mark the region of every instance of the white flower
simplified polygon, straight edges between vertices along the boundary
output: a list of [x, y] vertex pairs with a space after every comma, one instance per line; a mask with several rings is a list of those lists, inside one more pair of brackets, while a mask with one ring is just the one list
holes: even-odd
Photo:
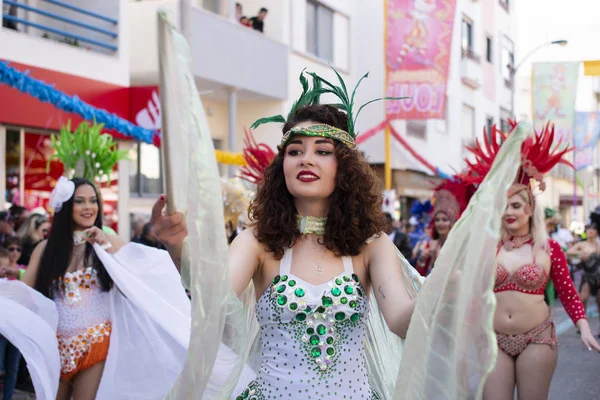
[[56, 212], [60, 211], [64, 202], [68, 201], [73, 195], [75, 190], [75, 184], [70, 180], [63, 176], [61, 176], [57, 182], [55, 187], [50, 196], [49, 203], [50, 207]]
[[91, 150], [87, 150], [86, 149], [85, 154], [89, 156], [91, 152], [89, 151]]
[[99, 168], [100, 167], [100, 163], [98, 162], [96, 162], [95, 165], [96, 168]]
[[102, 175], [104, 174], [103, 170], [99, 170], [99, 174]]
[[92, 158], [96, 158], [96, 153], [92, 153], [91, 156]]
[[77, 150], [73, 150], [73, 154], [77, 154]]

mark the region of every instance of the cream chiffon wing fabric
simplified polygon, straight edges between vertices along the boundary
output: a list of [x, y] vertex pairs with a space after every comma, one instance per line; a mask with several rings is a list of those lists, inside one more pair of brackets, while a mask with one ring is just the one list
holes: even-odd
[[58, 314], [54, 302], [21, 282], [17, 281], [0, 281], [0, 334], [4, 336], [14, 345], [18, 348], [26, 362], [33, 384], [37, 399], [42, 400], [55, 400], [58, 389], [60, 370], [60, 358], [56, 333], [58, 321]]
[[529, 125], [521, 122], [502, 147], [490, 172], [472, 199], [467, 209], [453, 228], [431, 274], [426, 280], [420, 291], [405, 343], [394, 399], [429, 400], [479, 399], [487, 376], [494, 367], [497, 354], [497, 347], [493, 330], [493, 317], [495, 309], [495, 299], [493, 288], [496, 249], [499, 238], [501, 218], [506, 205], [506, 193], [515, 179], [520, 162], [521, 143], [532, 130]]
[[[168, 398], [173, 399], [228, 399], [237, 384], [248, 357], [249, 349], [256, 336], [256, 328], [252, 328], [255, 320], [252, 306], [245, 307], [241, 300], [237, 298], [231, 289], [227, 266], [227, 243], [225, 234], [221, 184], [211, 136], [191, 70], [191, 59], [186, 41], [175, 29], [166, 13], [159, 11], [159, 51], [161, 82], [160, 90], [163, 107], [162, 111], [167, 116], [162, 121], [168, 136], [169, 150], [167, 163], [170, 168], [168, 176], [175, 208], [185, 213], [189, 235], [184, 246], [184, 257], [182, 261], [182, 279], [192, 296], [192, 317], [191, 338], [186, 364]], [[245, 379], [251, 379], [252, 371], [246, 367], [248, 374]], [[253, 296], [250, 290], [247, 297], [251, 303]]]

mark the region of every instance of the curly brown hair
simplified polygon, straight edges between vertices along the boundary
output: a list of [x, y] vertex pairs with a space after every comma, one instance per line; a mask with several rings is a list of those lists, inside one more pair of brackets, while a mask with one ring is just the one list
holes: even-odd
[[[361, 248], [369, 238], [384, 231], [387, 224], [382, 209], [382, 195], [379, 181], [372, 169], [357, 149], [352, 149], [340, 142], [335, 141], [335, 154], [338, 164], [335, 181], [335, 188], [331, 196], [325, 231], [322, 242], [325, 247], [339, 256], [354, 256], [359, 254]], [[257, 192], [249, 208], [250, 224], [253, 228], [258, 241], [264, 245], [266, 249], [274, 254], [275, 259], [282, 259], [285, 248], [291, 247], [300, 236], [296, 226], [296, 218], [297, 212], [293, 197], [287, 189], [283, 169], [285, 149], [280, 147], [278, 153], [271, 164], [264, 170], [264, 178], [257, 188]], [[286, 132], [298, 123], [309, 121], [324, 123], [347, 131], [348, 120], [346, 114], [329, 105], [314, 105], [301, 108], [284, 125], [282, 131]]]

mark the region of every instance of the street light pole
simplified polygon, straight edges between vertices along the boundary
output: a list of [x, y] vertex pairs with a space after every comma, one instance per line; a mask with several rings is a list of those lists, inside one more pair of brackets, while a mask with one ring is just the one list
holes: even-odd
[[510, 113], [512, 119], [515, 119], [515, 106], [514, 108], [515, 100], [515, 88], [516, 74], [518, 70], [529, 57], [536, 52], [542, 48], [551, 45], [558, 45], [563, 47], [568, 44], [568, 40], [556, 40], [554, 41], [546, 42], [536, 47], [523, 57], [519, 63], [515, 67], [509, 66], [510, 70], [511, 86], [511, 109]]

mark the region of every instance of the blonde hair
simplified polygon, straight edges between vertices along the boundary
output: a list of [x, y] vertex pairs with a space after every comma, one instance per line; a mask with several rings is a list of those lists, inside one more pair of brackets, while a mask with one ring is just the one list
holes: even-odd
[[[527, 204], [532, 207], [532, 214], [529, 220], [529, 227], [533, 240], [533, 248], [536, 253], [540, 250], [547, 250], [549, 237], [546, 229], [545, 218], [543, 210], [539, 203], [535, 201], [535, 198], [529, 189], [523, 189], [513, 194], [513, 195], [518, 194], [521, 199]], [[501, 228], [501, 238], [509, 235], [502, 223]]]
[[17, 235], [24, 243], [27, 239], [33, 242], [33, 243], [38, 242], [44, 239], [43, 237], [36, 232], [42, 224], [49, 222], [49, 220], [46, 216], [39, 214], [32, 214], [28, 219], [19, 229]]

